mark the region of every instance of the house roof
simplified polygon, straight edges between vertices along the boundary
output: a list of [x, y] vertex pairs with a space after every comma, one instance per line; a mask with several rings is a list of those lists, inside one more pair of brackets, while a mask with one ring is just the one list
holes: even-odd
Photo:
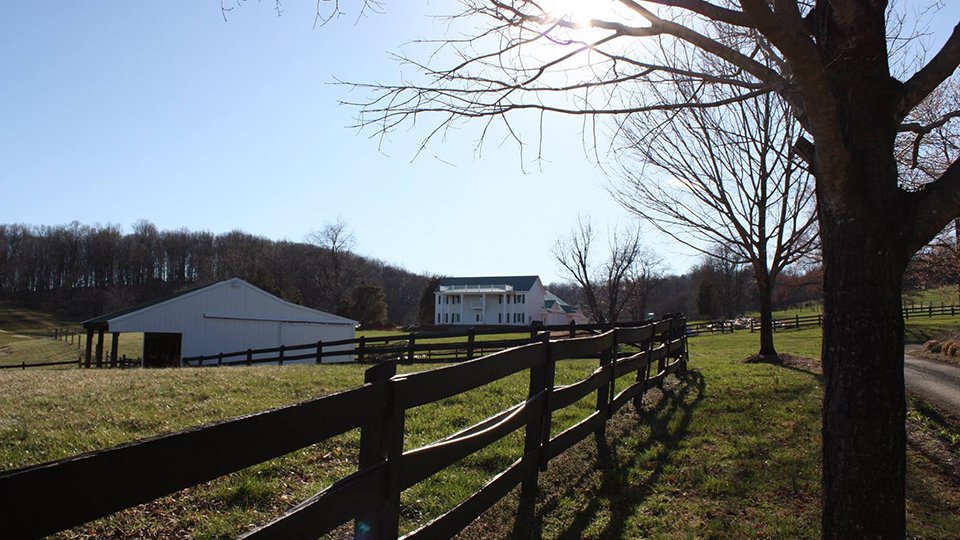
[[471, 286], [475, 287], [485, 285], [507, 285], [512, 287], [514, 291], [528, 291], [532, 289], [535, 283], [539, 280], [539, 276], [534, 275], [530, 276], [491, 276], [469, 277], [449, 277], [441, 279], [436, 290], [439, 291], [441, 287], [458, 287]]
[[576, 313], [580, 310], [575, 306], [571, 305], [554, 294], [546, 290], [545, 295], [544, 307], [548, 309], [552, 308], [555, 303], [566, 313]]

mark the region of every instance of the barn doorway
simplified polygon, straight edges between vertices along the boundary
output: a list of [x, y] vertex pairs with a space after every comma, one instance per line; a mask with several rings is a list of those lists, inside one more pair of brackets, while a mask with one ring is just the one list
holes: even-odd
[[182, 333], [144, 333], [143, 367], [178, 367], [180, 364], [182, 337]]

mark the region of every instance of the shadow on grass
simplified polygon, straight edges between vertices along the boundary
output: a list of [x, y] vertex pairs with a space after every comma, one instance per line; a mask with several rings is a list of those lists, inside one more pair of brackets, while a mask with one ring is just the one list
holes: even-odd
[[[563, 476], [575, 477], [553, 483], [565, 485], [559, 490], [545, 494], [540, 507], [533, 515], [529, 507], [518, 513], [509, 537], [515, 539], [542, 538], [544, 517], [550, 515], [565, 501], [582, 499], [585, 488], [589, 499], [585, 506], [577, 511], [573, 519], [556, 537], [563, 539], [578, 539], [583, 537], [584, 531], [602, 513], [610, 513], [604, 530], [590, 536], [607, 537], [621, 537], [625, 523], [651, 492], [651, 487], [658, 482], [671, 453], [675, 451], [686, 435], [695, 410], [703, 398], [706, 383], [702, 374], [693, 370], [679, 377], [679, 382], [665, 389], [661, 398], [649, 409], [609, 422], [606, 435], [594, 437], [595, 445], [584, 445], [590, 449], [582, 452], [594, 455], [570, 455], [569, 460], [581, 459], [585, 461], [581, 468], [584, 475], [574, 471]], [[631, 475], [631, 470], [641, 466], [647, 452], [656, 449], [657, 457], [649, 476], [639, 484]], [[594, 493], [575, 478], [582, 478], [594, 471], [599, 471], [599, 486]], [[643, 425], [649, 425], [650, 433], [648, 437], [639, 439], [630, 435]], [[545, 485], [541, 490], [545, 492], [551, 488]]]

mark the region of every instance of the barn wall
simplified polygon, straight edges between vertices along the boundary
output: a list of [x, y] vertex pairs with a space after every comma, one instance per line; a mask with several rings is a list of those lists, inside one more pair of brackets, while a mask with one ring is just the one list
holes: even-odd
[[[183, 334], [182, 356], [208, 355], [247, 349], [265, 348], [347, 339], [355, 337], [354, 324], [342, 323], [345, 319], [285, 302], [240, 280], [223, 282], [119, 318], [109, 323], [112, 332], [170, 332]], [[337, 357], [334, 361], [351, 361], [352, 357]]]

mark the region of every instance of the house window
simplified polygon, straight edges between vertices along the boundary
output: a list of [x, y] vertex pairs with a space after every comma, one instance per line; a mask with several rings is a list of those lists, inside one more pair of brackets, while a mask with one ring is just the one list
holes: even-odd
[[506, 295], [506, 303], [509, 304], [510, 304], [510, 295]]
[[503, 295], [498, 295], [498, 304], [502, 304], [503, 300]]
[[449, 297], [445, 296], [444, 299], [444, 304], [449, 304]]
[[438, 302], [437, 301], [438, 305], [441, 304], [441, 298], [438, 294], [437, 298]]
[[448, 320], [449, 314], [445, 313], [444, 316], [444, 321], [445, 323], [449, 322], [449, 318]]
[[482, 322], [482, 315], [479, 313], [477, 313], [476, 316], [476, 322]]
[[437, 317], [437, 321], [438, 325], [440, 322], [441, 316], [438, 312]]
[[502, 323], [502, 313], [498, 313], [498, 323]]

